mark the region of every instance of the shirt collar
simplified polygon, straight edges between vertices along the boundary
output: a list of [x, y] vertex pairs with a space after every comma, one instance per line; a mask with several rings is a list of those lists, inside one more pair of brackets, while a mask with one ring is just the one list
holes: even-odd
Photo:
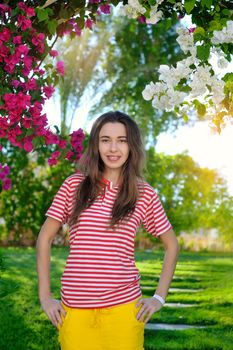
[[106, 185], [108, 189], [112, 189], [120, 187], [117, 185], [113, 185], [113, 182], [107, 179], [102, 175], [101, 178], [101, 182], [102, 182]]

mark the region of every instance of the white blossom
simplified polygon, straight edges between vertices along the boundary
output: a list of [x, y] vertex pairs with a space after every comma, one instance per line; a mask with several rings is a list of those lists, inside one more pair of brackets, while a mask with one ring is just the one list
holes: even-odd
[[150, 82], [145, 88], [142, 92], [143, 98], [146, 100], [151, 100], [156, 92], [156, 85], [152, 82]]
[[224, 88], [225, 84], [223, 80], [216, 79], [218, 78], [214, 76], [211, 79], [211, 88], [213, 95], [212, 99], [215, 104], [220, 104], [221, 102], [225, 97]]
[[184, 27], [179, 27], [177, 30], [178, 36], [176, 40], [179, 44], [183, 52], [186, 54], [190, 52], [194, 55], [196, 54], [196, 49], [194, 45], [193, 33], [189, 33], [188, 29], [182, 28]]
[[142, 15], [146, 12], [146, 8], [145, 8], [140, 4], [138, 0], [129, 0], [127, 4], [121, 8], [121, 11], [122, 13], [130, 18], [136, 18], [140, 15]]
[[227, 67], [229, 63], [224, 56], [221, 56], [218, 58], [217, 65], [220, 69], [224, 69], [227, 68]]
[[233, 42], [233, 21], [231, 20], [229, 21], [227, 21], [226, 25], [223, 29], [219, 31], [215, 30], [213, 33], [213, 38], [212, 36], [211, 42], [214, 44], [231, 43]]
[[155, 24], [160, 21], [160, 20], [163, 16], [163, 12], [161, 11], [157, 11], [157, 7], [156, 5], [152, 7], [151, 6], [150, 18], [147, 18], [146, 21], [147, 24]]

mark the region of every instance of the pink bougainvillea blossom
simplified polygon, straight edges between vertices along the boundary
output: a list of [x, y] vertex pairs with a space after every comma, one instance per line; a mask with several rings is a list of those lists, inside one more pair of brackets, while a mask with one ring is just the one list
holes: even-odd
[[58, 162], [56, 158], [49, 158], [48, 160], [48, 164], [51, 166], [56, 165]]
[[91, 19], [87, 18], [89, 19], [86, 19], [85, 24], [85, 28], [93, 29], [92, 28], [92, 27], [94, 23]]
[[189, 33], [193, 33], [195, 31], [196, 27], [192, 27], [188, 29], [189, 31]]
[[3, 190], [7, 191], [8, 190], [11, 188], [12, 184], [11, 179], [7, 178], [5, 178], [2, 182], [2, 186]]
[[49, 53], [51, 57], [57, 57], [58, 55], [58, 51], [56, 50], [51, 50]]
[[63, 76], [65, 73], [64, 65], [64, 61], [58, 61], [56, 65], [57, 72], [61, 75]]
[[18, 14], [17, 23], [18, 25], [21, 29], [23, 31], [27, 30], [27, 29], [32, 27], [32, 25], [31, 20], [26, 18], [25, 16], [19, 15]]
[[109, 4], [104, 4], [100, 5], [100, 11], [105, 14], [110, 14], [110, 9], [111, 9]]
[[45, 37], [44, 33], [40, 33], [36, 35], [32, 38], [32, 43], [34, 46], [38, 46], [41, 45], [42, 42], [43, 44]]
[[51, 97], [55, 90], [54, 87], [50, 86], [44, 86], [43, 89], [43, 91], [45, 95], [48, 99]]
[[67, 145], [67, 141], [65, 140], [59, 140], [58, 145], [58, 146], [60, 149], [64, 149]]
[[137, 18], [140, 23], [146, 23], [146, 17], [143, 15], [142, 15]]
[[70, 151], [69, 150], [66, 154], [65, 159], [69, 160], [71, 163], [75, 154], [74, 152]]
[[16, 35], [18, 36], [14, 36], [13, 41], [13, 42], [15, 45], [23, 43], [22, 42], [22, 36], [20, 35]]
[[11, 38], [11, 34], [12, 34], [10, 30], [7, 28], [3, 28], [3, 29], [0, 33], [0, 41], [5, 42], [6, 42]]

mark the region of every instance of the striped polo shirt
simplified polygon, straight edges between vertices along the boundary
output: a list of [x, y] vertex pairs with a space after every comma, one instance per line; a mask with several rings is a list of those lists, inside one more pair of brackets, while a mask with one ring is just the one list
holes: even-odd
[[[69, 228], [69, 236], [70, 250], [61, 279], [61, 300], [66, 306], [74, 308], [102, 308], [127, 303], [142, 296], [140, 285], [140, 274], [134, 259], [134, 245], [136, 233], [142, 223], [147, 232], [157, 237], [171, 229], [172, 227], [165, 213], [159, 198], [152, 187], [145, 181], [139, 182], [140, 195], [133, 213], [126, 222], [121, 222], [115, 231], [108, 226], [111, 215], [112, 208], [118, 192], [118, 186], [113, 186], [112, 182], [102, 177], [104, 184], [104, 190], [92, 205], [81, 213], [76, 223]], [[71, 214], [75, 201], [77, 187], [84, 178], [83, 173], [77, 172], [66, 179], [56, 194], [52, 203], [45, 215], [53, 218], [65, 224]]]

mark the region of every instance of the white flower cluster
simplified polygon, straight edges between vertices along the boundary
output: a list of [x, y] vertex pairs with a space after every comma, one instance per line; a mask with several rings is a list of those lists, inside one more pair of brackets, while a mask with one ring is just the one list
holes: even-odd
[[[224, 82], [211, 72], [211, 66], [207, 65], [202, 66], [200, 60], [196, 57], [197, 51], [196, 47], [194, 43], [193, 34], [183, 27], [177, 29], [178, 36], [177, 40], [185, 54], [189, 54], [190, 56], [178, 62], [176, 67], [165, 65], [161, 65], [158, 70], [159, 76], [159, 81], [155, 83], [152, 82], [146, 86], [142, 93], [144, 100], [152, 100], [153, 107], [161, 110], [172, 111], [177, 105], [181, 114], [187, 112], [187, 106], [192, 107], [192, 102], [195, 98], [199, 100], [204, 99], [207, 101], [211, 99], [216, 106], [224, 99]], [[183, 81], [190, 91], [179, 91], [180, 86], [177, 84], [183, 85]], [[219, 57], [223, 64], [225, 59], [221, 51], [215, 49], [215, 55], [218, 51]]]
[[213, 36], [211, 40], [212, 44], [216, 45], [217, 44], [229, 43], [233, 43], [233, 21], [231, 20], [229, 21], [227, 21], [226, 25], [223, 29], [219, 31], [215, 30], [213, 33]]
[[[146, 8], [141, 5], [138, 0], [129, 0], [127, 5], [122, 6], [121, 11], [122, 14], [127, 16], [130, 18], [136, 18], [140, 16], [145, 14], [146, 10]], [[158, 12], [158, 6], [165, 0], [157, 0], [157, 3], [153, 6], [151, 6], [150, 14], [150, 18], [146, 18], [146, 23], [149, 24], [155, 24], [162, 18], [163, 14], [163, 12], [159, 10]]]

